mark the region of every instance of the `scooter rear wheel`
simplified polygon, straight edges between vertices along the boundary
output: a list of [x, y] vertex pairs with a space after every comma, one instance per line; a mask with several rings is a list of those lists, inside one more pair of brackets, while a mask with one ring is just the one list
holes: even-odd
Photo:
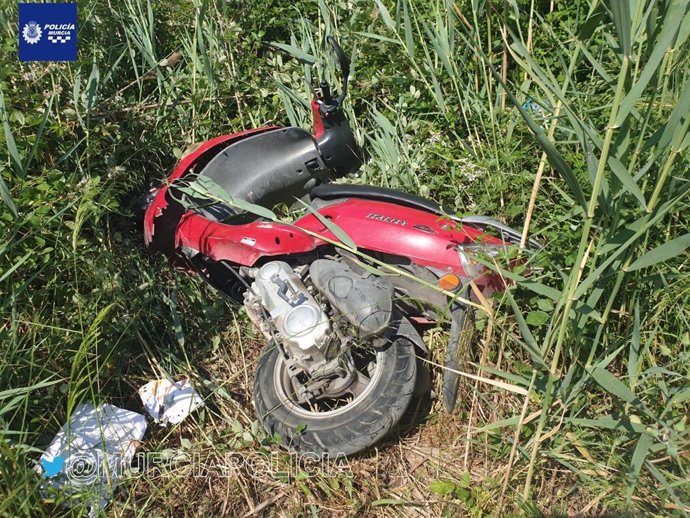
[[418, 374], [418, 369], [414, 344], [404, 337], [393, 338], [389, 346], [371, 351], [375, 358], [375, 368], [369, 370], [369, 382], [358, 395], [345, 402], [334, 401], [330, 408], [321, 404], [314, 408], [299, 402], [287, 372], [285, 360], [279, 348], [272, 344], [268, 345], [259, 359], [254, 385], [254, 406], [265, 429], [272, 434], [278, 433], [286, 446], [296, 451], [331, 458], [356, 454], [371, 447], [395, 429], [413, 400]]

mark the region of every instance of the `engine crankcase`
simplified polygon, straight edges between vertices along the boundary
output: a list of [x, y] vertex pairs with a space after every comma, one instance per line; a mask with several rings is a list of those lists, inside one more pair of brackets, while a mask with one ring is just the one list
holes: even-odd
[[256, 304], [260, 302], [268, 313], [279, 334], [278, 338], [292, 357], [304, 366], [307, 371], [330, 359], [325, 356], [331, 339], [331, 328], [327, 316], [296, 273], [287, 263], [280, 261], [272, 261], [249, 272], [256, 280], [251, 286], [253, 294], [259, 295], [256, 301], [250, 292], [244, 301], [249, 313], [254, 318], [262, 318]]
[[345, 264], [331, 260], [319, 259], [311, 264], [309, 269], [311, 280], [316, 287], [328, 300], [337, 311], [356, 327], [361, 339], [377, 335], [385, 334], [390, 325], [393, 312], [393, 287], [372, 275], [365, 277], [354, 272]]

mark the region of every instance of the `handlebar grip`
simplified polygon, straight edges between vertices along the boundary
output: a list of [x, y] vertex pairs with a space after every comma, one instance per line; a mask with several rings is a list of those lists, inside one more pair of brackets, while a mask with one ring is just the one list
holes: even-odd
[[340, 67], [343, 75], [344, 81], [346, 81], [350, 71], [350, 62], [345, 53], [338, 43], [336, 39], [332, 36], [328, 36], [327, 40], [332, 47], [336, 54], [338, 58]]

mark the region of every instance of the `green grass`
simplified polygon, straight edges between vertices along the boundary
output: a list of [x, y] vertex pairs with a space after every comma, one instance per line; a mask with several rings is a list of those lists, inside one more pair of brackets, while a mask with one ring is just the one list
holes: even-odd
[[[176, 429], [150, 429], [139, 451], [196, 454], [209, 469], [230, 453], [246, 460], [231, 478], [210, 469], [208, 478], [191, 477], [191, 462], [171, 462], [123, 482], [106, 512], [113, 515], [336, 515], [397, 516], [419, 513], [489, 515], [689, 515], [690, 308], [688, 171], [690, 135], [689, 13], [686, 2], [586, 2], [557, 3], [522, 1], [283, 2], [260, 6], [247, 2], [80, 1], [79, 62], [68, 64], [20, 64], [17, 59], [16, 5], [0, 6], [0, 198], [0, 516], [69, 515], [59, 502], [41, 502], [33, 464], [77, 403], [105, 401], [141, 412], [135, 389], [157, 375], [189, 376], [203, 392], [207, 406]], [[526, 396], [477, 381], [464, 380], [459, 411], [448, 417], [436, 402], [428, 421], [414, 432], [344, 466], [324, 466], [312, 477], [258, 430], [251, 404], [252, 369], [264, 341], [250, 331], [247, 318], [199, 282], [148, 256], [127, 206], [128, 195], [163, 179], [186, 148], [207, 138], [269, 123], [309, 125], [309, 82], [323, 74], [336, 77], [323, 43], [326, 34], [336, 34], [353, 59], [348, 116], [371, 158], [354, 180], [425, 194], [466, 214], [487, 214], [520, 229], [530, 213], [528, 232], [546, 245], [531, 261], [540, 268], [505, 295], [491, 300], [491, 317], [479, 314], [480, 337], [463, 370], [520, 387]], [[270, 451], [296, 476], [286, 479], [263, 469]], [[428, 335], [434, 363], [442, 363], [444, 335], [437, 329]], [[529, 97], [545, 108], [546, 118], [522, 106]]]

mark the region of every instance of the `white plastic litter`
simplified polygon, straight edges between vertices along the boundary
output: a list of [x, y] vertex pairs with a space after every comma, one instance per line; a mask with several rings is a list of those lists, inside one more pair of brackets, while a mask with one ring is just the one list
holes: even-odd
[[130, 466], [136, 450], [147, 429], [146, 419], [143, 415], [107, 404], [101, 404], [96, 408], [90, 404], [82, 404], [77, 407], [68, 421], [56, 435], [40, 459], [40, 464], [37, 468], [46, 478], [40, 489], [44, 497], [49, 497], [55, 489], [64, 488], [66, 493], [73, 498], [72, 504], [85, 503], [90, 509], [90, 515], [97, 514], [98, 509], [106, 506], [118, 482], [118, 479]]
[[194, 391], [192, 386], [188, 380], [174, 382], [164, 379], [149, 382], [139, 389], [139, 394], [146, 410], [153, 419], [163, 427], [168, 423], [177, 424], [184, 420], [190, 413], [204, 404], [200, 395]]

